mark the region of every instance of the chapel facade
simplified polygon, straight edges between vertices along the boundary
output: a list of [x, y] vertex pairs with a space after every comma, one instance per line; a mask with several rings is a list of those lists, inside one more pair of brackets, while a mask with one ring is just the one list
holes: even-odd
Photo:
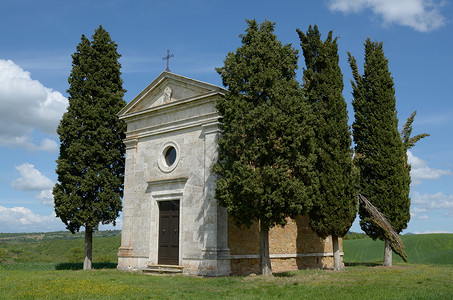
[[[212, 276], [259, 273], [259, 226], [236, 227], [224, 207], [219, 206], [214, 196], [216, 175], [211, 170], [218, 158], [219, 115], [215, 107], [216, 100], [228, 91], [220, 87], [188, 78], [165, 71], [119, 112], [119, 117], [127, 123], [127, 130], [124, 142], [126, 146], [126, 160], [123, 205], [123, 218], [121, 244], [118, 254], [118, 270], [145, 270], [165, 266], [179, 270], [185, 274]], [[270, 254], [273, 271], [283, 271], [307, 268], [334, 268], [331, 238], [321, 239], [310, 229], [308, 216], [300, 216], [294, 220], [288, 220], [286, 227], [275, 227], [270, 230]]]

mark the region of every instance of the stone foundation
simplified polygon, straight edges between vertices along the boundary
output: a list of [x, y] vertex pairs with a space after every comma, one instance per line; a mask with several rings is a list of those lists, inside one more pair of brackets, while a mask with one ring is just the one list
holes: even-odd
[[133, 270], [141, 270], [146, 269], [149, 260], [148, 256], [146, 256], [134, 255], [133, 248], [129, 247], [128, 248], [124, 247], [120, 247], [118, 254], [118, 264], [117, 268], [120, 270], [128, 271]]

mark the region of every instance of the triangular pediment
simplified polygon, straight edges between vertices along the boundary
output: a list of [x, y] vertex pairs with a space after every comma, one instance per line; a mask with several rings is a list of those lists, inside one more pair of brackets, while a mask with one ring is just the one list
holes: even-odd
[[224, 94], [226, 90], [220, 87], [164, 71], [128, 104], [118, 113], [119, 117], [123, 116], [149, 110], [149, 109], [161, 106], [165, 106], [186, 99], [194, 98], [214, 93]]

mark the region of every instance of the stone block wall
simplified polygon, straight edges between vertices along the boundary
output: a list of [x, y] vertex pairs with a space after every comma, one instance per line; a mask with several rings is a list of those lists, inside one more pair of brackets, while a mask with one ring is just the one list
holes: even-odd
[[[332, 242], [330, 237], [323, 239], [320, 238], [310, 229], [308, 216], [299, 216], [295, 219], [288, 219], [285, 227], [277, 226], [271, 229], [269, 233], [269, 245], [272, 268], [274, 272], [280, 272], [308, 268], [312, 268], [333, 269], [333, 263]], [[232, 275], [243, 275], [253, 273], [260, 273], [259, 244], [259, 228], [258, 224], [254, 224], [249, 228], [243, 226], [239, 227], [235, 225], [234, 219], [230, 217], [228, 227], [228, 244], [231, 255], [230, 267]], [[342, 249], [342, 240], [340, 239], [340, 249]]]

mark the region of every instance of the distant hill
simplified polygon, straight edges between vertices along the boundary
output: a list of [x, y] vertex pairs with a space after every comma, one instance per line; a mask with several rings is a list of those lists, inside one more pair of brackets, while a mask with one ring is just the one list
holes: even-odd
[[[70, 263], [83, 262], [84, 250], [84, 232], [73, 234], [67, 231], [61, 231], [57, 232], [33, 233], [0, 233], [0, 263]], [[93, 234], [93, 262], [117, 262], [117, 254], [120, 244], [121, 230], [114, 230], [112, 231], [95, 231]]]
[[[58, 231], [56, 232], [49, 232], [27, 233], [0, 233], [0, 243], [4, 241], [21, 241], [44, 240], [67, 239], [73, 239], [84, 238], [84, 232], [78, 232], [74, 234], [68, 231]], [[121, 230], [107, 230], [103, 231], [93, 231], [93, 237], [101, 237], [118, 236], [121, 234]]]
[[[408, 256], [409, 263], [420, 264], [438, 264], [442, 265], [449, 264], [453, 264], [453, 234], [413, 234], [411, 235], [402, 235], [401, 237], [405, 246], [405, 250]], [[384, 252], [384, 242], [379, 240], [374, 241], [368, 237], [363, 239], [352, 239], [343, 241], [344, 259], [345, 264], [369, 263], [370, 264], [381, 264]], [[403, 262], [399, 255], [393, 254], [393, 263]]]
[[369, 237], [364, 233], [350, 232], [350, 231], [343, 237], [343, 240], [362, 239], [367, 238]]

